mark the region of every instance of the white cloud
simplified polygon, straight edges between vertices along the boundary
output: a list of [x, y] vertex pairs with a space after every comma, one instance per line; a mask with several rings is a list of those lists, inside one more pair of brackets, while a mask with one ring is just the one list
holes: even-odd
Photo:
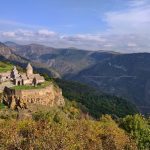
[[22, 39], [22, 43], [24, 43], [28, 41], [29, 42], [37, 42], [50, 40], [48, 39], [51, 38], [53, 39], [56, 38], [57, 34], [55, 32], [44, 29], [35, 31], [22, 29], [17, 29], [19, 30], [9, 31], [1, 31], [0, 34], [0, 39], [3, 40], [21, 41]]
[[113, 45], [108, 43], [109, 44], [105, 44], [104, 47], [110, 48], [114, 46]]
[[44, 44], [49, 46], [61, 48], [64, 47], [74, 47], [82, 49], [91, 50], [106, 50], [110, 51], [110, 50], [122, 52], [136, 52], [137, 50], [142, 52], [143, 51], [149, 51], [150, 53], [150, 38], [147, 38], [147, 36], [141, 36], [134, 34], [121, 35], [115, 34], [108, 34], [104, 35], [98, 34], [79, 34], [70, 36], [68, 35], [61, 35], [53, 31], [52, 31], [45, 29], [40, 29], [36, 31], [20, 29], [12, 31], [6, 31], [0, 32], [0, 40], [5, 41], [9, 40], [10, 41], [17, 42], [21, 44], [26, 44], [33, 43]]
[[34, 32], [29, 30], [21, 29], [19, 29], [15, 31], [15, 35], [16, 33], [19, 37], [19, 35], [22, 36], [29, 37], [33, 37], [34, 36]]
[[98, 34], [76, 34], [78, 35], [69, 36], [67, 35], [62, 37], [62, 39], [64, 39], [70, 41], [79, 41], [83, 42], [86, 41], [101, 42], [102, 43], [106, 41], [106, 39], [100, 35]]
[[128, 43], [127, 46], [130, 47], [136, 47], [138, 45], [134, 43]]
[[140, 0], [138, 1], [132, 0], [130, 4], [130, 8], [124, 11], [112, 12], [107, 12], [105, 15], [105, 20], [109, 28], [108, 31], [109, 33], [126, 34], [132, 34], [130, 33], [138, 34], [142, 34], [149, 33], [150, 35], [149, 25], [150, 27], [150, 4], [148, 4], [147, 5], [146, 0]]
[[128, 6], [125, 10], [113, 11], [105, 13], [105, 21], [108, 27], [106, 32], [102, 34], [98, 33], [99, 34], [77, 34], [71, 35], [61, 34], [54, 31], [48, 30], [48, 28], [20, 23], [9, 21], [0, 20], [0, 25], [14, 26], [16, 28], [5, 31], [0, 31], [0, 40], [5, 41], [12, 41], [24, 44], [35, 43], [43, 44], [54, 47], [74, 47], [82, 49], [93, 50], [109, 50], [123, 52], [150, 52], [150, 29], [149, 31], [150, 23], [150, 5], [149, 0], [128, 0]]
[[0, 34], [4, 37], [9, 38], [14, 38], [15, 36], [15, 32], [3, 32]]
[[37, 31], [38, 34], [42, 36], [56, 36], [57, 34], [55, 32], [47, 30], [48, 29], [41, 29]]

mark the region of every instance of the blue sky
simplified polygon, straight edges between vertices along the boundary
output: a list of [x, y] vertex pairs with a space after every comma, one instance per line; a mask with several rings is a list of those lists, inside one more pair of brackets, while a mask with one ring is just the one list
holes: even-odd
[[35, 43], [44, 44], [49, 46], [58, 47], [75, 47], [84, 49], [97, 50], [111, 50], [125, 52], [150, 51], [149, 38], [150, 33], [149, 29], [150, 23], [150, 0], [0, 0], [1, 9], [0, 10], [0, 41], [12, 41], [23, 44]]
[[103, 19], [105, 13], [109, 10], [116, 10], [123, 9], [122, 2], [118, 0], [109, 0], [109, 2], [106, 2], [106, 0], [27, 0], [23, 1], [19, 0], [0, 0], [1, 4], [0, 15], [1, 20], [8, 20], [29, 25], [37, 26], [37, 28], [41, 26], [41, 28], [44, 27], [54, 31], [68, 34], [85, 33], [93, 33], [102, 32], [107, 29], [107, 25]]

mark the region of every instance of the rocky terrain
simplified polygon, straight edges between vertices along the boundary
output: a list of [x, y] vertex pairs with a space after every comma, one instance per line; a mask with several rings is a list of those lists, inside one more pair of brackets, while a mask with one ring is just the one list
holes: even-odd
[[41, 88], [35, 88], [37, 87], [30, 89], [13, 89], [6, 87], [5, 88], [3, 94], [3, 99], [4, 103], [10, 107], [11, 109], [28, 108], [29, 105], [33, 103], [34, 104], [36, 104], [48, 106], [52, 107], [57, 106], [64, 106], [65, 103], [64, 98], [63, 98], [61, 89], [57, 86], [55, 85], [51, 82], [52, 83], [48, 83], [50, 84], [46, 86]]

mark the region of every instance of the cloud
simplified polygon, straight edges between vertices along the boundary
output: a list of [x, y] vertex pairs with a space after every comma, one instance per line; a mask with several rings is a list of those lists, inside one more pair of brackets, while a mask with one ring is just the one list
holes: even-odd
[[57, 34], [55, 32], [47, 30], [48, 29], [41, 29], [40, 31], [39, 29], [37, 33], [42, 36], [56, 36]]
[[98, 35], [92, 34], [76, 34], [78, 35], [67, 36], [69, 35], [62, 36], [60, 41], [66, 44], [65, 46], [66, 47], [67, 47], [66, 45], [68, 45], [70, 47], [74, 47], [82, 49], [91, 50], [99, 50], [103, 47], [102, 46], [106, 41], [106, 40], [102, 35], [96, 34]]
[[15, 32], [3, 32], [0, 34], [4, 37], [9, 38], [14, 38], [15, 36]]
[[104, 21], [105, 20], [108, 26], [108, 32], [110, 33], [127, 34], [135, 33], [136, 34], [150, 34], [149, 25], [150, 27], [150, 4], [145, 0], [133, 0], [129, 3], [129, 7], [127, 10], [114, 12], [106, 12]]
[[75, 47], [80, 49], [91, 50], [102, 50], [109, 51], [128, 52], [135, 52], [140, 51], [138, 52], [149, 51], [150, 49], [150, 37], [132, 34], [121, 35], [115, 34], [87, 34], [67, 35], [62, 35], [50, 30], [46, 29], [40, 29], [35, 31], [22, 29], [17, 29], [19, 30], [10, 31], [6, 31], [0, 32], [0, 40], [3, 41], [11, 41], [16, 42], [22, 44], [27, 44], [34, 43], [43, 44], [48, 46], [60, 48]]
[[57, 37], [57, 34], [55, 32], [47, 30], [48, 29], [41, 29], [36, 31], [21, 29], [17, 29], [19, 30], [9, 31], [1, 31], [0, 34], [0, 39], [5, 40], [19, 41], [23, 41], [21, 42], [24, 43], [31, 41], [29, 42], [37, 42], [50, 40], [48, 39], [51, 38], [53, 39]]
[[108, 43], [103, 46], [109, 48], [113, 47], [113, 45]]
[[19, 30], [9, 31], [1, 31], [0, 34], [0, 40], [4, 41], [8, 41], [6, 40], [17, 42], [22, 44], [37, 43], [44, 44], [50, 46], [62, 48], [63, 47], [73, 47], [90, 50], [98, 50], [106, 43], [107, 43], [106, 39], [101, 35], [97, 34], [93, 35], [94, 34], [80, 34], [69, 36], [71, 35], [62, 35], [53, 31], [46, 29], [40, 29], [35, 31], [22, 29], [17, 29]]
[[96, 34], [95, 35], [93, 34], [76, 34], [78, 35], [70, 36], [65, 36], [61, 38], [64, 39], [65, 39], [69, 41], [83, 41], [81, 42], [86, 41], [90, 41], [93, 42], [91, 41], [98, 42], [104, 42], [107, 40], [105, 38], [100, 35]]
[[[116, 11], [109, 11], [104, 13], [104, 20], [107, 26], [106, 31], [102, 33], [92, 34], [93, 33], [85, 34], [79, 34], [70, 35], [58, 33], [46, 27], [42, 27], [37, 25], [30, 25], [13, 21], [4, 20], [0, 20], [0, 24], [1, 25], [15, 27], [4, 31], [4, 30], [0, 31], [0, 39], [2, 41], [8, 41], [6, 40], [17, 42], [23, 44], [35, 43], [44, 44], [49, 46], [61, 48], [64, 47], [75, 47], [81, 49], [91, 50], [95, 50], [116, 51], [125, 53], [136, 52], [150, 52], [150, 29], [149, 31], [150, 23], [150, 0], [127, 0], [128, 8]], [[1, 26], [0, 26], [0, 30], [1, 30]]]
[[137, 47], [137, 44], [133, 43], [128, 43], [127, 46], [130, 47]]

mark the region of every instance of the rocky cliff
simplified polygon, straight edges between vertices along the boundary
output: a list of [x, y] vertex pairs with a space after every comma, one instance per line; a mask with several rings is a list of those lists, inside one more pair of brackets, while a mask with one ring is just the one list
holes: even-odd
[[65, 103], [64, 99], [62, 95], [62, 92], [60, 88], [53, 84], [50, 85], [44, 88], [40, 89], [21, 90], [19, 90], [11, 89], [6, 87], [5, 86], [3, 100], [5, 104], [9, 106], [10, 108], [15, 109], [22, 108], [26, 108], [32, 103], [44, 105], [53, 107], [54, 106], [63, 106]]

